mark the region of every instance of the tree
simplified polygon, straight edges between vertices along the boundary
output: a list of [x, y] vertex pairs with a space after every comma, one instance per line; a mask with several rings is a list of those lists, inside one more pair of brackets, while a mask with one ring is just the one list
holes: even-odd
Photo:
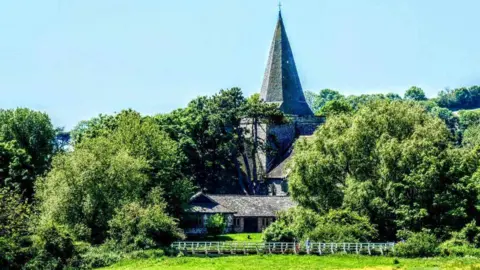
[[414, 86], [413, 86], [407, 90], [404, 97], [405, 99], [418, 101], [427, 100], [427, 99], [424, 92], [421, 88]]
[[132, 251], [130, 250], [146, 249], [162, 247], [166, 247], [176, 240], [184, 238], [183, 232], [179, 229], [175, 220], [166, 214], [164, 204], [150, 204], [142, 205], [137, 202], [133, 202], [125, 205], [117, 211], [113, 218], [109, 222], [109, 237], [115, 244], [125, 250]]
[[39, 176], [41, 176], [49, 169], [52, 157], [56, 148], [56, 132], [47, 114], [30, 110], [25, 108], [19, 108], [12, 110], [0, 110], [0, 187], [8, 185], [19, 185], [23, 191], [23, 195], [27, 198], [31, 198], [33, 193], [33, 187], [35, 179]]
[[168, 133], [171, 138], [178, 142], [182, 151], [186, 156], [183, 165], [183, 170], [185, 174], [191, 175], [196, 184], [207, 191], [213, 191], [221, 193], [230, 193], [238, 191], [239, 183], [243, 183], [238, 158], [243, 149], [244, 134], [240, 124], [242, 114], [246, 101], [238, 87], [226, 90], [222, 90], [217, 94], [211, 97], [200, 97], [191, 101], [186, 108], [176, 110], [169, 114], [159, 115], [155, 117], [160, 127]]
[[[276, 105], [263, 102], [258, 95], [254, 95], [247, 100], [243, 96], [239, 88], [226, 89], [210, 97], [199, 97], [190, 102], [186, 108], [176, 110], [169, 114], [160, 115], [156, 116], [157, 122], [172, 138], [178, 142], [182, 151], [187, 157], [184, 164], [184, 172], [191, 174], [196, 184], [207, 192], [212, 191], [219, 193], [233, 193], [241, 190], [245, 193], [255, 194], [255, 186], [258, 181], [256, 177], [256, 162], [252, 161], [253, 153], [263, 149], [265, 144], [258, 138], [256, 128], [258, 124], [273, 121], [281, 121], [283, 115]], [[242, 123], [242, 119], [248, 120]]]
[[322, 89], [318, 94], [308, 91], [305, 92], [307, 102], [314, 113], [317, 114], [322, 107], [325, 106], [326, 103], [330, 101], [342, 99], [345, 97], [337, 91], [329, 89]]
[[18, 189], [13, 189], [4, 187], [0, 189], [0, 268], [6, 268], [19, 269], [31, 258], [29, 234], [29, 226], [33, 216], [31, 205], [27, 203]]
[[219, 235], [223, 233], [226, 227], [226, 223], [224, 217], [220, 214], [216, 214], [209, 217], [206, 224], [207, 233], [210, 235], [215, 236]]
[[[374, 224], [378, 226], [380, 235], [386, 239], [395, 239], [396, 229], [401, 228], [417, 231], [422, 227], [439, 228], [457, 228], [476, 215], [476, 195], [479, 190], [473, 186], [476, 180], [467, 177], [474, 173], [478, 164], [474, 160], [475, 152], [465, 152], [451, 147], [451, 136], [443, 121], [426, 112], [418, 103], [384, 100], [369, 103], [353, 115], [339, 115], [328, 118], [326, 123], [314, 134], [314, 138], [296, 143], [289, 182], [292, 196], [300, 205], [320, 212], [333, 208], [347, 207], [369, 217]], [[445, 232], [439, 229], [436, 233], [443, 236]]]
[[318, 114], [325, 116], [330, 116], [343, 113], [349, 113], [353, 112], [353, 109], [349, 103], [345, 100], [331, 100], [333, 101], [329, 101], [319, 110]]
[[74, 150], [55, 157], [52, 169], [45, 178], [37, 185], [40, 214], [40, 224], [52, 221], [66, 227], [74, 233], [77, 238], [87, 240], [93, 243], [100, 243], [105, 240], [109, 227], [108, 223], [114, 215], [117, 209], [128, 203], [143, 202], [154, 190], [161, 189], [162, 193], [158, 195], [165, 200], [167, 207], [167, 212], [171, 215], [179, 217], [183, 206], [191, 195], [192, 185], [181, 173], [179, 166], [182, 156], [177, 143], [169, 138], [159, 127], [151, 117], [141, 117], [138, 113], [131, 111], [124, 111], [115, 116], [115, 128], [110, 130], [103, 130], [101, 135], [85, 139], [75, 145]]
[[[258, 177], [259, 173], [258, 168], [258, 161], [255, 159], [260, 151], [268, 153], [269, 149], [266, 141], [262, 140], [259, 135], [259, 128], [261, 124], [282, 123], [285, 121], [283, 113], [281, 112], [276, 104], [265, 103], [258, 94], [253, 94], [247, 101], [243, 115], [243, 116], [250, 128], [245, 128], [250, 131], [250, 134], [245, 136], [247, 140], [245, 143], [250, 146], [243, 155], [244, 164], [247, 169], [247, 177], [249, 184], [249, 190], [251, 194], [257, 193], [259, 188], [259, 181]], [[251, 176], [249, 175], [248, 168], [252, 168]]]

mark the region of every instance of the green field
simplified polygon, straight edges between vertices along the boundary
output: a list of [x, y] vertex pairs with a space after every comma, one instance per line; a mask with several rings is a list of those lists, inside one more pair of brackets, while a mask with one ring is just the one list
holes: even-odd
[[[227, 234], [216, 236], [190, 237], [186, 240], [189, 241], [228, 241], [249, 242], [261, 242], [262, 240], [262, 234], [260, 233], [235, 233], [231, 234]], [[248, 239], [248, 236], [250, 236], [250, 239]]]
[[126, 260], [104, 269], [125, 270], [129, 269], [150, 270], [162, 269], [169, 270], [228, 270], [249, 270], [254, 269], [271, 270], [280, 269], [285, 270], [292, 269], [296, 270], [313, 269], [406, 269], [480, 269], [480, 259], [476, 258], [438, 258], [416, 259], [407, 259], [399, 258], [395, 263], [395, 258], [390, 257], [370, 256], [343, 255], [331, 256], [309, 256], [287, 255], [254, 255], [252, 256], [228, 256], [212, 258], [204, 257], [180, 257], [174, 258], [164, 257], [156, 259], [130, 260]]

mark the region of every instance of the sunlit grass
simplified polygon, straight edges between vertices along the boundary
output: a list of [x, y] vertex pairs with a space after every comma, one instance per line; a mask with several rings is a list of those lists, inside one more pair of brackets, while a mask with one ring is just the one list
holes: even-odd
[[[262, 234], [260, 233], [231, 233], [233, 234], [228, 234], [220, 235], [215, 237], [211, 236], [205, 236], [201, 237], [197, 236], [190, 237], [186, 240], [199, 241], [229, 241], [250, 242], [261, 242], [262, 240]], [[249, 238], [250, 235], [250, 240]]]
[[290, 269], [294, 270], [323, 269], [430, 269], [480, 269], [480, 259], [476, 258], [452, 258], [396, 259], [391, 257], [375, 256], [340, 255], [318, 256], [277, 255], [255, 255], [251, 256], [231, 256], [215, 257], [211, 258], [207, 257], [184, 257], [172, 258], [164, 257], [156, 259], [132, 260], [124, 260], [106, 269], [124, 270], [131, 269], [153, 270], [157, 269], [176, 270], [195, 270], [199, 269], [214, 270], [227, 269], [238, 270], [265, 269], [270, 270], [279, 269], [286, 270]]

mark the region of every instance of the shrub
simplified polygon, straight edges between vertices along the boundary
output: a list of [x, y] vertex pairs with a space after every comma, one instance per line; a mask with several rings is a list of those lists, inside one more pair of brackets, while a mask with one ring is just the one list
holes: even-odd
[[358, 213], [347, 210], [330, 210], [327, 214], [320, 216], [317, 224], [314, 230], [308, 233], [307, 236], [312, 240], [322, 242], [352, 242], [369, 241], [377, 236], [377, 232], [374, 226], [369, 221], [367, 217], [360, 216]]
[[25, 264], [33, 255], [31, 244], [30, 237], [27, 236], [23, 237], [4, 237], [0, 236], [0, 270], [5, 268], [10, 269], [21, 269], [21, 266]]
[[104, 245], [96, 247], [90, 247], [87, 251], [83, 253], [78, 257], [76, 262], [72, 266], [77, 268], [88, 269], [103, 267], [108, 266], [117, 262], [124, 258], [124, 253], [120, 251], [116, 250], [112, 250]]
[[395, 252], [397, 256], [406, 257], [432, 257], [438, 253], [438, 244], [434, 235], [426, 231], [414, 233], [408, 233], [408, 239], [404, 242], [399, 243], [395, 247]]
[[291, 242], [295, 240], [296, 236], [291, 228], [283, 222], [282, 221], [278, 221], [273, 223], [263, 231], [263, 240], [267, 242]]
[[367, 217], [361, 216], [357, 213], [349, 210], [331, 210], [327, 213], [323, 215], [318, 214], [311, 210], [305, 209], [300, 207], [296, 207], [280, 214], [275, 226], [266, 232], [270, 235], [264, 234], [264, 239], [278, 239], [282, 238], [287, 239], [309, 239], [313, 241], [326, 242], [352, 242], [369, 241], [373, 239], [377, 236], [377, 232], [375, 228], [369, 221]]
[[476, 249], [473, 245], [469, 244], [468, 241], [462, 240], [454, 237], [454, 238], [448, 240], [442, 243], [439, 247], [439, 251], [440, 255], [445, 256], [456, 256], [460, 257], [465, 256], [480, 256], [480, 249]]
[[175, 220], [166, 214], [163, 205], [156, 204], [143, 207], [138, 203], [134, 202], [126, 205], [117, 211], [115, 216], [109, 222], [110, 229], [109, 232], [110, 241], [115, 246], [123, 250], [128, 251], [153, 248], [163, 246], [167, 246], [176, 239], [184, 238], [182, 231], [178, 228]]
[[37, 228], [33, 237], [33, 249], [36, 255], [35, 258], [28, 262], [25, 268], [28, 269], [63, 269], [65, 265], [69, 265], [72, 260], [77, 254], [77, 252], [71, 235], [65, 227], [50, 222], [41, 225]]
[[226, 227], [226, 224], [224, 218], [221, 214], [216, 214], [209, 217], [206, 224], [207, 233], [210, 235], [215, 236], [219, 235], [223, 233]]
[[476, 248], [480, 247], [480, 227], [477, 227], [476, 222], [475, 220], [465, 225], [456, 237], [468, 241], [468, 243], [473, 244]]

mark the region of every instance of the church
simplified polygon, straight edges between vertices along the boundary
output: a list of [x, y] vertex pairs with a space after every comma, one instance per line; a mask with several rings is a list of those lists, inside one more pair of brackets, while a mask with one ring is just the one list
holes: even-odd
[[[306, 101], [294, 60], [293, 53], [287, 35], [281, 12], [279, 11], [277, 22], [269, 53], [267, 64], [261, 89], [260, 96], [265, 102], [277, 104], [280, 110], [285, 114], [289, 121], [281, 124], [257, 124], [257, 136], [267, 144], [273, 151], [258, 153], [255, 159], [258, 170], [257, 174], [263, 186], [258, 195], [251, 196], [247, 195], [220, 195], [197, 193], [190, 200], [187, 211], [192, 218], [185, 231], [188, 234], [202, 234], [206, 232], [205, 224], [210, 215], [223, 214], [227, 223], [226, 232], [260, 232], [274, 221], [278, 211], [287, 210], [295, 205], [288, 195], [288, 172], [287, 165], [293, 154], [293, 146], [295, 141], [302, 137], [308, 138], [323, 121], [321, 117], [315, 116]], [[248, 129], [253, 124], [246, 119], [242, 123]]]

